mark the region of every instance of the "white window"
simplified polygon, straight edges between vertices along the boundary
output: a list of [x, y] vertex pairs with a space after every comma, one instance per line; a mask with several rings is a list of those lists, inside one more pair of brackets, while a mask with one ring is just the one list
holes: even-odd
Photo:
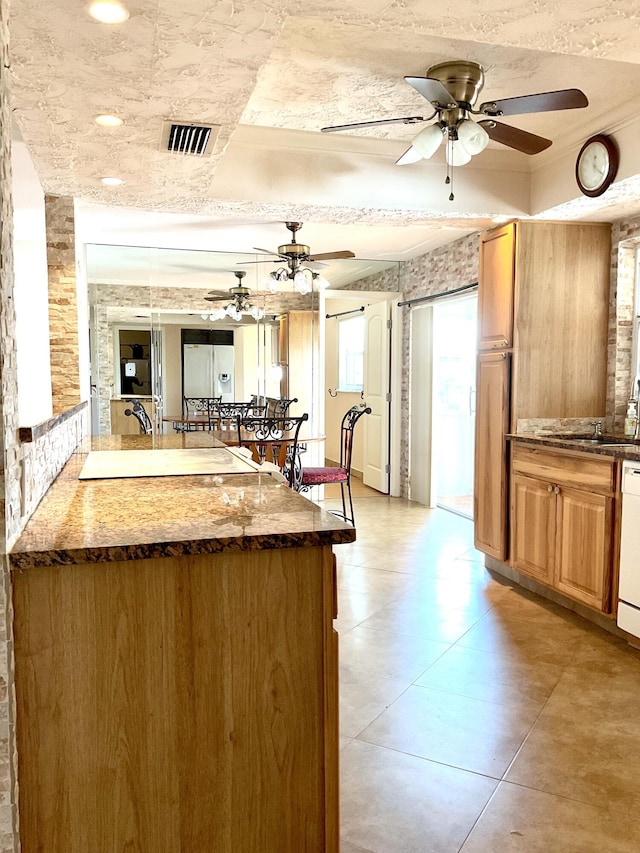
[[365, 319], [363, 315], [358, 317], [341, 320], [339, 324], [338, 354], [339, 356], [338, 391], [359, 392], [363, 390], [364, 344]]

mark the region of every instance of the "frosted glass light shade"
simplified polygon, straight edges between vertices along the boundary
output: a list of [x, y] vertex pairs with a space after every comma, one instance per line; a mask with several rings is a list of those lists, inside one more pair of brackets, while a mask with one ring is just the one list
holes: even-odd
[[446, 160], [449, 165], [456, 166], [461, 166], [470, 162], [471, 156], [462, 146], [459, 141], [453, 140], [447, 142], [446, 151]]
[[439, 124], [432, 124], [420, 132], [412, 141], [412, 147], [422, 158], [429, 158], [435, 153], [442, 141], [443, 137], [443, 133]]
[[276, 273], [272, 272], [264, 276], [260, 281], [260, 287], [269, 291], [270, 293], [275, 294], [277, 291], [278, 285], [278, 281]]
[[295, 275], [293, 281], [296, 288], [301, 295], [305, 295], [310, 292], [311, 288], [309, 281], [306, 274], [302, 271], [298, 271]]
[[489, 141], [489, 136], [486, 130], [480, 125], [466, 118], [459, 124], [457, 129], [459, 142], [468, 155], [476, 155], [483, 151]]
[[330, 283], [325, 277], [318, 273], [313, 273], [313, 280], [319, 290], [324, 290], [330, 286]]

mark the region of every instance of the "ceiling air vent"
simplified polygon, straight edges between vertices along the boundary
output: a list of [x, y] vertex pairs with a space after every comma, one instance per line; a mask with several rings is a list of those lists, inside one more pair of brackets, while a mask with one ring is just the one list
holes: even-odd
[[165, 120], [163, 124], [163, 130], [160, 150], [184, 155], [205, 156], [210, 155], [214, 143], [219, 131], [219, 126], [193, 122], [181, 122], [173, 120]]

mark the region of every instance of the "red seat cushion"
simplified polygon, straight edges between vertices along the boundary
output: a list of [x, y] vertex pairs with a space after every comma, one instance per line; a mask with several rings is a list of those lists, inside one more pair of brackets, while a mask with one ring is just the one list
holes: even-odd
[[302, 470], [302, 485], [313, 485], [326, 483], [343, 482], [347, 481], [348, 475], [346, 469], [338, 467], [304, 467]]

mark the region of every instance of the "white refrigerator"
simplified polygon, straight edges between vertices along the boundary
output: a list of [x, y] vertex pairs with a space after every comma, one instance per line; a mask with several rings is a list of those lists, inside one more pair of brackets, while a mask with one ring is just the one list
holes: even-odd
[[192, 344], [183, 344], [183, 397], [222, 397], [223, 402], [234, 402], [234, 345]]

